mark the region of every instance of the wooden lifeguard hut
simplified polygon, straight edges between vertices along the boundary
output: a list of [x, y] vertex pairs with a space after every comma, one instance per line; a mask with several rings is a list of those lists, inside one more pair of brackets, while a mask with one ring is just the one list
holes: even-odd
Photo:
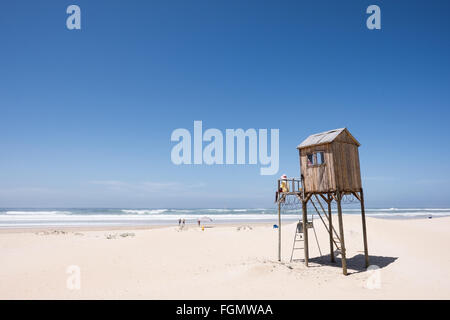
[[[369, 264], [363, 190], [361, 180], [360, 166], [358, 149], [360, 144], [350, 133], [346, 128], [342, 128], [311, 135], [298, 145], [300, 164], [300, 179], [278, 179], [278, 186], [283, 182], [288, 185], [292, 184], [292, 189], [285, 192], [278, 187], [279, 193], [278, 200], [279, 223], [281, 220], [281, 206], [287, 197], [294, 195], [299, 199], [302, 206], [302, 221], [307, 225], [307, 204], [311, 203], [321, 219], [329, 234], [331, 262], [335, 262], [334, 251], [334, 245], [341, 253], [343, 273], [347, 275], [347, 267], [342, 214], [342, 200], [344, 196], [353, 196], [360, 201], [361, 209], [365, 262], [366, 268]], [[333, 228], [332, 211], [332, 201], [336, 201], [339, 227], [339, 233]], [[303, 228], [304, 238], [304, 260], [307, 267], [309, 256], [308, 245], [308, 228]], [[321, 199], [327, 204], [327, 211], [322, 204]], [[282, 255], [279, 251], [279, 261]], [[281, 242], [281, 230], [279, 239]]]

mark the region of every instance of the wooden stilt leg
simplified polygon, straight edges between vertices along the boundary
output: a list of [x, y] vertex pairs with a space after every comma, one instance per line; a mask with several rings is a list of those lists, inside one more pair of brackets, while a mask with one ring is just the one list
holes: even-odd
[[331, 204], [332, 198], [328, 195], [327, 199], [329, 200], [327, 201], [328, 207], [329, 225], [329, 232], [330, 248], [330, 252], [331, 262], [335, 262], [334, 250], [333, 237], [332, 215]]
[[368, 248], [367, 239], [366, 221], [365, 217], [364, 198], [363, 192], [362, 188], [360, 192], [361, 214], [362, 218], [363, 238], [364, 245], [365, 261], [365, 267], [368, 268], [369, 264]]
[[304, 245], [304, 251], [305, 265], [308, 266], [309, 257], [308, 242], [308, 237], [307, 218], [307, 203], [304, 199], [302, 202], [302, 210], [303, 214], [302, 218], [303, 222]]
[[342, 216], [341, 199], [341, 195], [340, 191], [337, 191], [336, 196], [337, 194], [337, 207], [338, 211], [339, 229], [340, 234], [341, 254], [342, 262], [343, 274], [347, 276], [347, 269], [346, 254], [344, 236], [343, 220]]
[[278, 202], [278, 261], [282, 262], [281, 261], [281, 204], [279, 200]]

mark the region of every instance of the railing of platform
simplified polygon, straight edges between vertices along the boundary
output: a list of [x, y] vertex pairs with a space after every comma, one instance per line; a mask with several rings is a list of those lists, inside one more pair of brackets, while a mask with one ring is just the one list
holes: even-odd
[[281, 183], [284, 181], [289, 190], [289, 192], [301, 192], [302, 190], [302, 186], [301, 179], [299, 178], [288, 178], [284, 179], [278, 179], [278, 185], [277, 189], [279, 192], [283, 192], [281, 189]]

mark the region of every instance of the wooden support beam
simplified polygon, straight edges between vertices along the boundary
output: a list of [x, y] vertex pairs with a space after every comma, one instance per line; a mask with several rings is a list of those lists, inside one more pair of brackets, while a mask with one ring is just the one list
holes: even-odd
[[[308, 242], [308, 237], [307, 218], [307, 203], [310, 198], [312, 194], [307, 195], [305, 189], [304, 181], [304, 177], [302, 173], [301, 175], [302, 189], [302, 216], [303, 224], [304, 246], [304, 252], [305, 264], [308, 268], [309, 255]], [[299, 150], [299, 154], [301, 155], [300, 148]]]
[[302, 215], [303, 224], [304, 244], [304, 251], [305, 265], [308, 266], [309, 257], [308, 240], [308, 236], [307, 217], [307, 201], [303, 200], [302, 203], [302, 209], [303, 217]]
[[361, 203], [361, 198], [356, 192], [352, 192], [352, 193]]
[[[326, 217], [326, 213], [322, 204], [320, 200], [317, 195], [318, 194], [314, 194], [314, 196], [318, 203], [321, 208], [322, 211], [325, 215]], [[324, 197], [320, 194], [318, 195], [321, 195], [322, 199]], [[325, 202], [327, 202], [326, 199]]]
[[[317, 208], [312, 198], [310, 199], [312, 204], [318, 215], [324, 225], [327, 232], [331, 232], [330, 231], [327, 224], [329, 221], [328, 215], [318, 197], [317, 198], [317, 194], [313, 194], [316, 199], [323, 213], [327, 219], [327, 222], [324, 221], [320, 212]], [[334, 233], [338, 240], [339, 240], [339, 237], [335, 230], [333, 228]], [[338, 246], [338, 245], [335, 240], [336, 239], [332, 239], [337, 248]]]
[[330, 252], [331, 262], [335, 262], [334, 250], [333, 245], [334, 240], [333, 239], [333, 233], [332, 216], [332, 212], [331, 203], [332, 199], [330, 194], [328, 194], [328, 199], [327, 203], [328, 207], [329, 228], [330, 247]]
[[336, 192], [337, 204], [338, 214], [339, 226], [340, 238], [341, 250], [341, 254], [343, 273], [345, 275], [347, 275], [347, 267], [346, 254], [344, 236], [343, 219], [342, 215], [341, 200], [341, 194], [339, 190]]
[[311, 193], [310, 193], [306, 195], [307, 196], [303, 198], [306, 200], [304, 200], [306, 204], [308, 201], [309, 201], [313, 194]]
[[331, 201], [329, 198], [330, 197], [326, 198], [322, 193], [319, 193], [319, 196], [327, 203]]
[[366, 222], [365, 215], [364, 198], [363, 191], [362, 188], [360, 192], [361, 212], [362, 219], [363, 237], [364, 246], [365, 260], [365, 266], [367, 269], [369, 265], [368, 246], [367, 241], [367, 237]]

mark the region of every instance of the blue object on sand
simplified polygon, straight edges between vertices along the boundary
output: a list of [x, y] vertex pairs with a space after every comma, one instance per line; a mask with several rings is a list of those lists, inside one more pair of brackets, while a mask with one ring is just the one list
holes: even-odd
[[278, 227], [278, 225], [274, 224], [273, 227], [275, 229], [279, 228]]

